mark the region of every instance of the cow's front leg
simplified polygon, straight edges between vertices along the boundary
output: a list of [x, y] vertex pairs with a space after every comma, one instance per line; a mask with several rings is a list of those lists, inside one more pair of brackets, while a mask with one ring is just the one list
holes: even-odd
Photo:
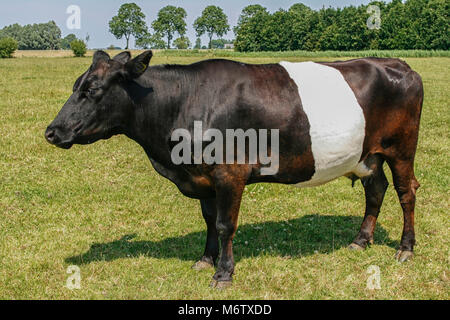
[[192, 266], [193, 269], [198, 270], [209, 268], [214, 266], [218, 256], [219, 252], [218, 233], [216, 227], [217, 214], [216, 199], [207, 199], [203, 200], [200, 200], [201, 206], [202, 214], [205, 220], [207, 227], [207, 232], [206, 245], [203, 257]]
[[222, 179], [216, 186], [217, 214], [217, 219], [216, 226], [221, 243], [221, 252], [216, 272], [211, 283], [211, 287], [220, 288], [229, 287], [232, 283], [232, 276], [234, 272], [234, 261], [232, 249], [232, 241], [237, 228], [239, 210], [243, 191], [245, 186], [245, 182], [229, 177]]

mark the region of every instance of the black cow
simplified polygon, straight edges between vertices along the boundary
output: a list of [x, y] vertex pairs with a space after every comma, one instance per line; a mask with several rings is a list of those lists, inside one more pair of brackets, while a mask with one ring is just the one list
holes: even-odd
[[[203, 257], [194, 265], [195, 269], [218, 266], [211, 285], [221, 287], [230, 286], [234, 269], [232, 242], [237, 226], [239, 207], [245, 185], [260, 182], [272, 182], [296, 185], [302, 187], [320, 185], [341, 176], [362, 180], [366, 198], [365, 216], [360, 230], [350, 248], [362, 249], [372, 242], [375, 225], [388, 183], [382, 168], [385, 160], [389, 165], [404, 214], [404, 227], [397, 259], [402, 262], [411, 257], [415, 243], [414, 224], [415, 195], [419, 184], [414, 175], [414, 163], [423, 98], [422, 78], [405, 63], [396, 59], [381, 59], [371, 58], [329, 63], [287, 63], [254, 65], [225, 60], [208, 60], [185, 66], [175, 65], [148, 66], [153, 53], [149, 50], [132, 59], [129, 52], [123, 52], [112, 59], [104, 51], [96, 51], [91, 67], [75, 82], [73, 93], [46, 131], [45, 136], [49, 143], [68, 149], [74, 144], [87, 144], [119, 134], [125, 134], [143, 147], [156, 171], [173, 182], [185, 196], [200, 199], [203, 216], [207, 225], [207, 241]], [[195, 137], [195, 121], [202, 123], [202, 130], [215, 129], [224, 134], [228, 129], [257, 130], [278, 130], [278, 148], [268, 144], [268, 152], [279, 160], [272, 174], [263, 174], [265, 166], [259, 157], [255, 162], [208, 163], [204, 161], [191, 163], [174, 163], [172, 153], [174, 146], [173, 133], [181, 128]], [[246, 161], [251, 156], [244, 148]], [[219, 258], [219, 238], [222, 250]]]

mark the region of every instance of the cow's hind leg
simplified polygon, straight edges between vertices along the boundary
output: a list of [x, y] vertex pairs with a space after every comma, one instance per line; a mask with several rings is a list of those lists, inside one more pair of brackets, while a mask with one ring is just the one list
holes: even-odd
[[413, 248], [415, 244], [414, 219], [414, 214], [416, 195], [416, 191], [420, 186], [414, 175], [414, 165], [413, 160], [394, 160], [388, 162], [393, 174], [393, 180], [403, 212], [404, 222], [403, 230], [399, 249], [396, 255], [396, 259], [401, 262], [404, 262], [413, 256]]
[[389, 184], [383, 170], [383, 165], [384, 161], [378, 154], [371, 157], [371, 163], [370, 167], [373, 171], [370, 176], [361, 179], [364, 189], [366, 202], [365, 215], [359, 232], [355, 239], [349, 248], [357, 250], [366, 248], [367, 245], [373, 243], [373, 236], [377, 220], [384, 197], [386, 191]]
[[207, 232], [206, 245], [204, 253], [201, 259], [194, 264], [192, 268], [196, 270], [200, 270], [210, 268], [214, 266], [219, 253], [219, 249], [218, 234], [216, 226], [217, 214], [216, 199], [207, 199], [203, 200], [200, 200], [201, 206], [202, 214], [205, 220], [207, 227]]

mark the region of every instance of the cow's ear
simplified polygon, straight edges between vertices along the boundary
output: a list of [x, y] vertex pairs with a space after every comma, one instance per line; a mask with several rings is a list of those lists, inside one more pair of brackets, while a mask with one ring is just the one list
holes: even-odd
[[115, 56], [114, 56], [113, 60], [117, 61], [123, 64], [127, 63], [131, 58], [131, 56], [130, 52], [126, 51], [120, 53]]
[[87, 76], [89, 72], [89, 70], [88, 70], [77, 79], [73, 87], [73, 92], [77, 91], [81, 86], [87, 77]]
[[134, 79], [142, 75], [147, 69], [153, 54], [151, 50], [148, 50], [129, 61], [125, 64], [124, 68], [126, 77], [130, 79]]
[[93, 56], [93, 66], [95, 66], [98, 62], [103, 61], [108, 62], [110, 60], [110, 56], [105, 52], [101, 50], [99, 50], [95, 52]]

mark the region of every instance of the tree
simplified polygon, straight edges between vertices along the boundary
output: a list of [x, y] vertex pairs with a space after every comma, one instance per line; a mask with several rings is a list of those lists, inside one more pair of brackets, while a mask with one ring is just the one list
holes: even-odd
[[112, 18], [109, 22], [109, 31], [118, 39], [125, 37], [126, 41], [126, 50], [129, 46], [129, 40], [132, 34], [136, 39], [147, 32], [147, 28], [146, 24], [144, 20], [145, 16], [140, 7], [133, 3], [122, 4], [118, 11], [118, 14]]
[[291, 6], [288, 11], [290, 18], [292, 37], [291, 50], [306, 50], [306, 42], [310, 34], [314, 27], [312, 23], [312, 18], [314, 14], [313, 10], [303, 4], [299, 3]]
[[61, 40], [60, 45], [61, 49], [68, 50], [70, 49], [70, 44], [72, 41], [77, 40], [76, 36], [73, 34], [68, 34], [67, 36], [62, 39]]
[[184, 36], [183, 36], [174, 40], [174, 44], [177, 49], [188, 49], [191, 44], [189, 38]]
[[0, 39], [0, 58], [10, 58], [14, 55], [13, 54], [18, 47], [18, 44], [16, 40], [12, 38], [5, 37]]
[[446, 50], [450, 50], [450, 36], [449, 38], [450, 30], [449, 18], [450, 10], [450, 3], [445, 0], [427, 0], [427, 6], [422, 9], [419, 20], [416, 33], [419, 40], [416, 48], [439, 50], [437, 49]]
[[169, 5], [160, 10], [158, 13], [157, 19], [152, 23], [152, 27], [155, 31], [157, 33], [167, 37], [167, 48], [170, 49], [170, 45], [175, 33], [178, 33], [180, 37], [184, 36], [186, 32], [186, 24], [185, 20], [187, 15], [186, 11], [182, 8]]
[[11, 37], [17, 41], [20, 50], [34, 50], [59, 49], [61, 42], [61, 31], [54, 21], [49, 21], [48, 23], [32, 24], [26, 25], [22, 27], [18, 23], [4, 28], [3, 28], [0, 33], [4, 35], [0, 37]]
[[198, 37], [200, 37], [206, 33], [209, 38], [209, 48], [211, 48], [212, 43], [212, 39], [215, 34], [220, 37], [227, 33], [230, 29], [226, 15], [220, 7], [214, 6], [208, 6], [203, 10], [202, 15], [195, 20], [194, 24], [194, 28], [196, 32]]
[[61, 31], [54, 21], [49, 21], [51, 22], [23, 26], [21, 41], [22, 45], [21, 46], [19, 42], [19, 49], [42, 50], [46, 50], [48, 49], [55, 50], [60, 48]]
[[21, 33], [21, 38], [19, 41], [19, 49], [30, 50], [49, 50], [47, 49], [55, 50], [60, 48], [61, 31], [54, 21], [49, 21], [51, 22], [29, 25], [24, 26]]
[[290, 50], [291, 46], [291, 42], [293, 38], [291, 31], [292, 30], [291, 25], [290, 17], [287, 11], [280, 9], [273, 14], [268, 18], [266, 23], [264, 27], [263, 33], [262, 50], [267, 51], [285, 51]]
[[70, 46], [73, 52], [76, 57], [82, 57], [86, 54], [87, 50], [85, 42], [82, 40], [77, 40], [79, 39], [72, 41], [70, 44]]
[[215, 39], [217, 40], [212, 40], [211, 43], [211, 48], [214, 49], [223, 49], [225, 45], [225, 41], [227, 40], [224, 39]]
[[411, 42], [407, 40], [409, 29], [409, 20], [405, 11], [404, 5], [401, 0], [394, 0], [386, 6], [386, 10], [382, 17], [382, 21], [381, 25], [380, 34], [381, 38], [380, 49], [408, 49], [408, 43]]
[[[15, 24], [4, 27], [1, 31], [0, 29], [0, 38], [9, 37], [14, 39], [19, 42], [21, 37], [22, 37], [23, 27], [17, 23]], [[19, 45], [20, 47], [20, 42]]]
[[201, 49], [201, 39], [198, 37], [196, 40], [196, 42], [194, 48], [195, 49]]
[[215, 49], [224, 49], [226, 44], [232, 44], [233, 42], [233, 41], [228, 40], [221, 38], [222, 39], [212, 40], [212, 48]]
[[270, 16], [270, 14], [265, 7], [258, 5], [249, 5], [243, 9], [238, 21], [237, 25], [234, 29], [234, 33], [236, 34], [235, 47], [237, 51], [263, 51], [263, 36], [264, 30]]
[[147, 32], [147, 33], [141, 36], [136, 39], [136, 47], [144, 49], [150, 49], [148, 48], [159, 49], [164, 49], [166, 44], [161, 35], [157, 33], [153, 34], [153, 35]]

